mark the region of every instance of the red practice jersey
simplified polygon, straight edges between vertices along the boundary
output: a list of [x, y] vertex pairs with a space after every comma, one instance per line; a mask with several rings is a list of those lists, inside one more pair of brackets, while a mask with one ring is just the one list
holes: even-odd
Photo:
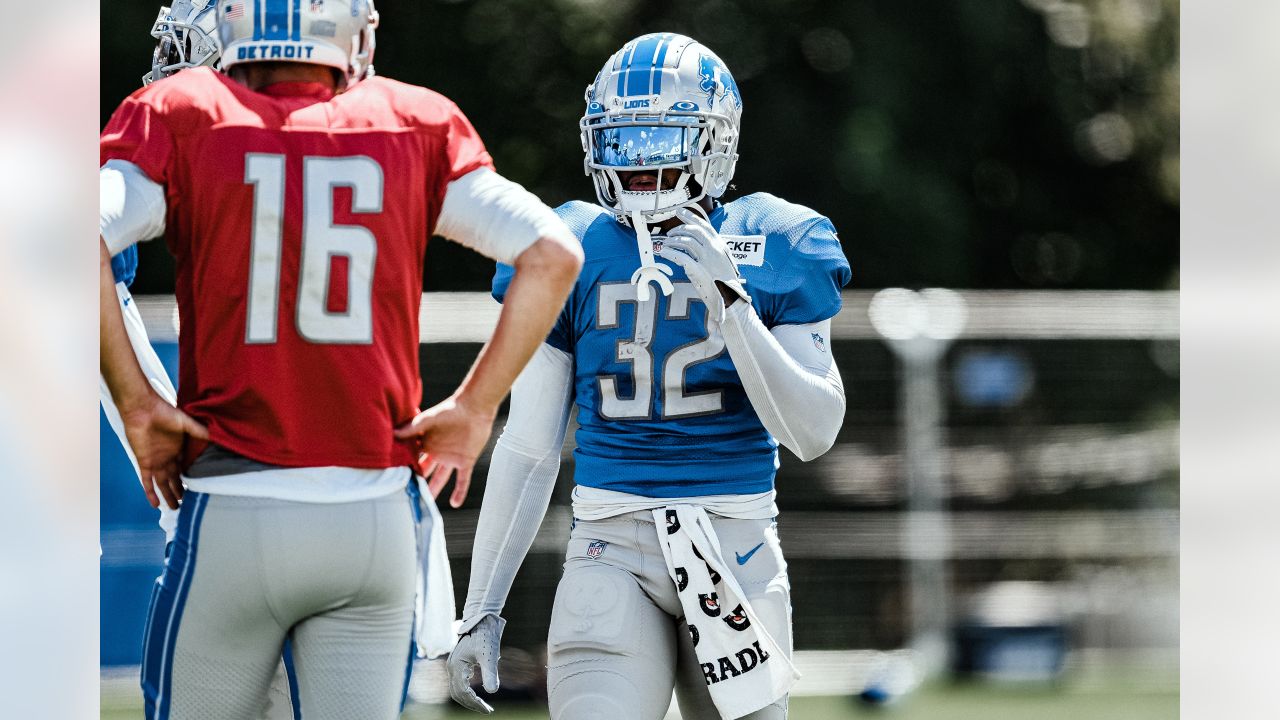
[[193, 68], [145, 87], [124, 100], [100, 138], [101, 163], [117, 158], [135, 163], [167, 192], [166, 241], [177, 262], [176, 292], [180, 318], [178, 406], [207, 426], [214, 443], [254, 460], [284, 466], [395, 467], [416, 461], [415, 444], [395, 441], [391, 430], [415, 416], [422, 393], [418, 362], [418, 319], [426, 244], [436, 224], [448, 182], [493, 163], [470, 123], [451, 101], [432, 91], [378, 77], [362, 80], [338, 96], [317, 83], [280, 83], [255, 92], [208, 68]]

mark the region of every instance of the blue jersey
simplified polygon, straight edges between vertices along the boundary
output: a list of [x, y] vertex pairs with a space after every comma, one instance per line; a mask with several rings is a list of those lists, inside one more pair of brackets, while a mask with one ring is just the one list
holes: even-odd
[[134, 279], [138, 263], [137, 256], [137, 247], [135, 243], [111, 258], [111, 265], [115, 283], [123, 282], [126, 286], [131, 285]]
[[[716, 325], [708, 326], [705, 306], [680, 267], [673, 267], [674, 293], [664, 297], [654, 286], [650, 301], [640, 304], [630, 280], [640, 263], [635, 233], [597, 205], [574, 201], [556, 210], [584, 245], [585, 263], [576, 285], [546, 343], [574, 355], [574, 386], [579, 428], [576, 433], [575, 481], [580, 485], [652, 497], [674, 497], [761, 493], [772, 489], [777, 465], [777, 444], [763, 426], [748, 399]], [[709, 219], [729, 244], [758, 315], [767, 327], [818, 322], [833, 317], [841, 308], [840, 289], [850, 280], [850, 269], [830, 220], [809, 209], [760, 192], [717, 207]], [[499, 265], [493, 286], [494, 297], [502, 302], [514, 270]]]

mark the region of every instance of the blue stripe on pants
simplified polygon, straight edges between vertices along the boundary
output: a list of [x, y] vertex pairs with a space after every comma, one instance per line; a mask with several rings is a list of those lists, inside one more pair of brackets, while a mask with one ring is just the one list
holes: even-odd
[[199, 529], [208, 500], [208, 494], [188, 492], [180, 508], [177, 532], [165, 571], [154, 590], [145, 639], [142, 673], [142, 686], [147, 720], [168, 720], [171, 694], [173, 653], [184, 607], [194, 573]]
[[409, 646], [409, 650], [400, 706], [401, 713], [403, 713], [407, 702], [408, 693], [416, 654], [416, 644], [411, 625], [411, 636]]
[[299, 694], [297, 675], [292, 652], [292, 639], [291, 634], [287, 637], [283, 646], [282, 660], [285, 668], [293, 720], [301, 720], [302, 716], [301, 705]]
[[[406, 489], [415, 523], [415, 529], [418, 534], [430, 532], [430, 528], [424, 527], [424, 515], [420, 502], [433, 502], [433, 500], [423, 498], [413, 473], [411, 472]], [[416, 606], [415, 615], [410, 625], [410, 636], [409, 651], [401, 700], [401, 712], [403, 713], [407, 701], [408, 691], [411, 679], [416, 651]], [[424, 558], [419, 557], [417, 561], [425, 574]], [[423, 544], [419, 543], [420, 549]]]

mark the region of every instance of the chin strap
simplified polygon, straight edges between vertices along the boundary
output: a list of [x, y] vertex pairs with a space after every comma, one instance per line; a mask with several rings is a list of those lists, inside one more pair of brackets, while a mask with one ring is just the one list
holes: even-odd
[[673, 274], [672, 268], [655, 262], [652, 238], [647, 223], [642, 216], [641, 212], [637, 210], [631, 214], [632, 224], [636, 232], [641, 261], [641, 267], [635, 271], [631, 279], [632, 283], [637, 286], [637, 297], [640, 302], [647, 302], [651, 296], [648, 283], [656, 283], [664, 295], [670, 296], [674, 288], [668, 277]]

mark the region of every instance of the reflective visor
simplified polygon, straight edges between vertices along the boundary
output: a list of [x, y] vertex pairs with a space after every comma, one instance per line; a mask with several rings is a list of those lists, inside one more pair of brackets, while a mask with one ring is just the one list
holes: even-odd
[[653, 126], [635, 125], [631, 126], [613, 126], [593, 130], [593, 162], [598, 165], [613, 167], [629, 167], [674, 164], [688, 161], [691, 147], [696, 145], [699, 129], [671, 126]]

